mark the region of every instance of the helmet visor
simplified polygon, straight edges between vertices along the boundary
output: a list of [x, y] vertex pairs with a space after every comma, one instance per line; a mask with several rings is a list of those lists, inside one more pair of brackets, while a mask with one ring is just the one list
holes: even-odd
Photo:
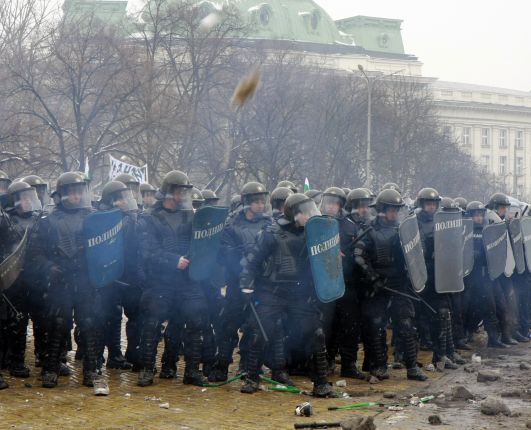
[[151, 207], [156, 201], [156, 191], [144, 191], [142, 194], [142, 203], [144, 207]]
[[142, 196], [140, 190], [140, 184], [138, 183], [131, 182], [126, 184], [126, 186], [132, 191], [132, 195], [134, 199], [135, 199], [137, 203], [142, 201]]
[[343, 200], [339, 196], [329, 195], [323, 195], [320, 206], [320, 210], [322, 214], [335, 217], [339, 215], [343, 206]]
[[243, 203], [243, 208], [245, 212], [250, 212], [256, 216], [261, 216], [266, 214], [270, 212], [271, 206], [270, 208], [269, 194], [265, 193], [261, 193], [259, 194], [253, 194], [244, 196]]
[[118, 208], [125, 212], [138, 210], [138, 205], [136, 200], [133, 195], [133, 191], [129, 189], [121, 191], [119, 191], [113, 194], [112, 199], [113, 206]]
[[66, 185], [62, 187], [60, 197], [62, 206], [67, 209], [74, 209], [91, 208], [91, 201], [89, 189], [86, 183], [77, 183], [73, 184]]
[[14, 206], [18, 212], [23, 213], [27, 213], [42, 210], [42, 206], [37, 194], [36, 190], [32, 188], [33, 189], [17, 192], [15, 195], [14, 202]]
[[295, 222], [301, 226], [304, 226], [309, 219], [316, 216], [322, 216], [320, 211], [313, 200], [312, 200], [301, 203], [297, 208], [294, 218]]
[[179, 186], [174, 185], [174, 186], [169, 187], [169, 191], [164, 195], [165, 202], [167, 206], [171, 206], [175, 210], [193, 210], [192, 197], [192, 188]]

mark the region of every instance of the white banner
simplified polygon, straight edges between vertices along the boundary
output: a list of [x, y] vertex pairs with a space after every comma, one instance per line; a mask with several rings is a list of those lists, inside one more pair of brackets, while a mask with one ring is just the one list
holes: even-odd
[[122, 173], [124, 173], [132, 175], [142, 183], [148, 183], [148, 168], [147, 164], [141, 167], [129, 164], [114, 158], [110, 155], [110, 163], [109, 180], [112, 180]]

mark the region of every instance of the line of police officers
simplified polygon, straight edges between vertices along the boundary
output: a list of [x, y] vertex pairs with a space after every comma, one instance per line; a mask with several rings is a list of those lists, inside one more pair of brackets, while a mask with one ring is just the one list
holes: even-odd
[[[62, 173], [52, 194], [53, 204], [47, 203], [47, 184], [35, 174], [13, 183], [0, 171], [0, 192], [3, 208], [0, 219], [0, 257], [6, 258], [28, 230], [29, 238], [24, 268], [15, 284], [4, 292], [0, 310], [0, 363], [13, 377], [29, 377], [29, 370], [25, 363], [26, 332], [29, 317], [33, 324], [36, 366], [42, 368], [42, 387], [55, 388], [59, 376], [70, 375], [65, 353], [71, 349], [71, 332], [75, 321], [76, 359], [83, 360], [83, 384], [100, 390], [98, 394], [109, 393], [101, 372], [104, 348], [108, 348], [107, 368], [137, 371], [139, 386], [153, 384], [158, 343], [165, 339], [159, 378], [175, 378], [180, 354], [185, 358], [184, 384], [200, 385], [226, 381], [235, 348], [239, 346], [240, 370], [245, 376], [241, 392], [257, 392], [262, 365], [268, 365], [275, 381], [291, 385], [290, 375], [305, 374], [312, 378], [315, 396], [334, 395], [326, 376], [334, 369], [337, 354], [341, 357], [341, 376], [364, 379], [366, 371], [380, 379], [388, 378], [387, 328], [392, 321], [395, 367], [406, 367], [408, 379], [424, 381], [426, 377], [417, 363], [417, 346], [433, 350], [433, 363], [440, 369], [454, 369], [465, 362], [455, 349], [470, 349], [468, 344], [482, 320], [490, 347], [504, 348], [511, 344], [528, 341], [529, 277], [522, 275], [491, 281], [487, 274], [485, 253], [481, 237], [484, 225], [505, 218], [509, 201], [504, 194], [495, 194], [489, 202], [490, 212], [479, 201], [441, 199], [436, 190], [427, 187], [417, 194], [416, 211], [429, 279], [419, 301], [414, 299], [398, 234], [399, 220], [405, 204], [397, 185], [389, 182], [377, 196], [365, 188], [351, 190], [332, 187], [322, 192], [311, 190], [302, 195], [290, 181], [282, 181], [271, 194], [258, 182], [247, 182], [234, 200], [223, 233], [218, 262], [208, 282], [194, 282], [187, 273], [194, 211], [202, 205], [217, 205], [218, 199], [213, 191], [194, 189], [184, 172], [168, 172], [158, 190], [125, 174], [106, 184], [96, 205], [91, 200], [90, 181], [79, 172]], [[457, 204], [474, 222], [475, 265], [462, 294], [438, 294], [434, 288], [434, 215], [437, 210], [455, 210]], [[91, 212], [122, 209], [126, 267], [122, 279], [98, 291], [90, 284], [82, 234], [83, 221]], [[319, 302], [314, 289], [305, 240], [305, 223], [313, 216], [322, 214], [338, 219], [346, 294], [331, 305]], [[127, 349], [123, 355], [121, 347], [122, 312], [127, 316]], [[364, 359], [361, 369], [357, 366], [358, 344], [363, 343]], [[8, 386], [0, 375], [0, 389]]]

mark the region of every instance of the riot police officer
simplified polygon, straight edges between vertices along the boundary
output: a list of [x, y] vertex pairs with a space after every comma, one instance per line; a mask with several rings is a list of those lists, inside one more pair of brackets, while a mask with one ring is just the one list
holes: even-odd
[[52, 388], [56, 386], [60, 362], [60, 355], [72, 328], [72, 312], [74, 311], [76, 323], [80, 328], [83, 350], [83, 384], [101, 390], [98, 394], [108, 394], [108, 388], [105, 382], [97, 373], [97, 339], [101, 332], [100, 322], [101, 316], [98, 293], [89, 282], [88, 270], [82, 236], [84, 219], [92, 212], [88, 187], [83, 177], [75, 172], [64, 173], [58, 178], [55, 191], [57, 204], [55, 210], [39, 222], [34, 238], [30, 243], [29, 254], [36, 269], [46, 278], [48, 285], [47, 297], [45, 351], [42, 379], [43, 388]]
[[343, 208], [345, 204], [346, 200], [346, 196], [344, 192], [341, 188], [337, 187], [328, 187], [323, 193], [321, 202], [319, 208], [322, 214], [334, 217], [339, 218], [343, 216]]
[[333, 325], [333, 334], [336, 338], [337, 347], [341, 358], [341, 376], [360, 379], [364, 379], [364, 375], [357, 367], [357, 361], [358, 345], [361, 339], [360, 326], [360, 319], [361, 311], [357, 288], [362, 276], [359, 269], [354, 263], [354, 245], [359, 235], [363, 233], [369, 226], [370, 205], [374, 199], [368, 190], [362, 188], [358, 188], [351, 191], [347, 197], [345, 208], [348, 215], [339, 219], [340, 237], [340, 242], [342, 254], [342, 263], [346, 288], [344, 296], [337, 301], [336, 306], [335, 319]]
[[156, 195], [156, 190], [151, 184], [147, 183], [141, 183], [139, 186], [139, 190], [142, 198], [142, 202], [141, 202], [143, 210], [147, 210], [156, 202], [155, 193]]
[[[222, 311], [219, 336], [217, 336], [218, 348], [216, 363], [209, 377], [209, 381], [214, 382], [226, 381], [228, 374], [228, 368], [232, 360], [233, 351], [238, 342], [238, 329], [242, 328], [246, 319], [242, 294], [239, 287], [239, 278], [241, 270], [241, 261], [243, 257], [253, 245], [258, 232], [271, 223], [273, 219], [265, 212], [268, 206], [269, 194], [264, 185], [257, 182], [249, 182], [242, 187], [240, 200], [243, 206], [241, 211], [236, 212], [228, 221], [221, 240], [220, 263], [224, 266], [227, 285], [225, 307]], [[247, 353], [245, 330], [240, 345], [240, 365], [244, 367]]]
[[[280, 383], [291, 384], [285, 370], [286, 360], [283, 343], [277, 341], [284, 339], [283, 318], [287, 318], [286, 327], [297, 327], [296, 332], [300, 339], [304, 339], [306, 354], [311, 357], [313, 368], [314, 396], [325, 397], [332, 394], [332, 389], [327, 380], [327, 359], [325, 338], [312, 279], [306, 245], [304, 227], [309, 218], [320, 214], [313, 200], [302, 194], [297, 193], [288, 197], [285, 203], [284, 212], [272, 225], [267, 227], [259, 233], [254, 246], [246, 253], [240, 278], [240, 287], [246, 303], [255, 302], [257, 314], [270, 341], [278, 345], [273, 348], [272, 371], [272, 378]], [[246, 365], [246, 377], [241, 389], [242, 393], [255, 393], [258, 389], [258, 372], [265, 346], [265, 339], [259, 328], [256, 318], [250, 317], [250, 332], [251, 344]]]
[[496, 310], [496, 303], [493, 285], [488, 273], [487, 261], [483, 239], [483, 229], [487, 223], [486, 214], [487, 208], [480, 201], [472, 201], [467, 204], [467, 216], [473, 220], [474, 225], [473, 229], [474, 251], [474, 266], [472, 271], [468, 278], [468, 284], [470, 288], [469, 299], [466, 303], [466, 327], [469, 333], [473, 333], [479, 321], [483, 320], [484, 327], [488, 336], [488, 347], [497, 348], [508, 348], [505, 344], [500, 341], [501, 332]]
[[367, 367], [371, 374], [379, 379], [388, 379], [387, 360], [386, 327], [388, 319], [387, 309], [390, 305], [391, 317], [395, 323], [395, 328], [403, 343], [403, 359], [406, 365], [408, 379], [424, 381], [426, 377], [417, 366], [416, 341], [416, 330], [414, 324], [415, 310], [411, 300], [400, 295], [390, 296], [385, 287], [401, 291], [407, 284], [405, 273], [405, 261], [398, 234], [399, 210], [405, 205], [401, 196], [395, 189], [388, 189], [380, 192], [374, 204], [378, 215], [370, 224], [372, 228], [366, 236], [355, 245], [355, 261], [362, 271], [365, 280], [362, 286], [362, 322], [364, 329], [363, 340]]
[[294, 193], [291, 189], [284, 187], [279, 187], [272, 191], [270, 199], [271, 200], [272, 212], [273, 219], [277, 219], [279, 217], [283, 214], [283, 210], [284, 204], [287, 198]]
[[[124, 184], [118, 181], [110, 181], [103, 187], [99, 207], [100, 212], [118, 209], [122, 211], [122, 228], [124, 239], [124, 273], [121, 279], [102, 289], [101, 293], [102, 299], [104, 331], [99, 353], [103, 354], [103, 349], [106, 345], [108, 351], [106, 368], [127, 370], [138, 364], [138, 350], [140, 331], [140, 319], [139, 305], [141, 290], [139, 284], [139, 278], [138, 267], [139, 263], [137, 229], [137, 218], [138, 206], [131, 190]], [[127, 318], [126, 330], [127, 340], [126, 358], [121, 350], [122, 309]]]
[[137, 178], [132, 175], [125, 173], [123, 173], [114, 178], [115, 181], [121, 182], [127, 186], [127, 188], [131, 190], [135, 199], [139, 205], [142, 203], [142, 195], [140, 191], [140, 182]]
[[144, 291], [141, 298], [140, 305], [142, 316], [142, 327], [140, 345], [140, 360], [141, 369], [138, 379], [139, 387], [153, 384], [157, 344], [159, 339], [161, 324], [167, 320], [175, 327], [184, 327], [184, 346], [185, 370], [183, 383], [201, 386], [205, 381], [199, 369], [201, 360], [202, 344], [202, 336], [207, 322], [205, 316], [207, 312], [206, 303], [202, 290], [188, 276], [189, 254], [192, 232], [193, 211], [191, 195], [192, 186], [186, 174], [180, 171], [170, 171], [164, 178], [157, 196], [158, 200], [149, 214], [144, 215], [139, 229], [141, 255], [146, 278]]
[[219, 198], [214, 191], [207, 189], [205, 189], [201, 191], [202, 196], [204, 200], [204, 205], [207, 206], [218, 206], [219, 202]]
[[450, 299], [448, 294], [440, 294], [435, 291], [434, 226], [434, 216], [439, 208], [441, 198], [438, 192], [432, 188], [423, 188], [418, 193], [416, 203], [419, 210], [417, 217], [428, 277], [425, 288], [422, 293], [426, 301], [437, 311], [436, 315], [429, 314], [429, 325], [433, 347], [433, 362], [439, 370], [445, 369], [454, 369], [458, 368], [457, 364], [464, 364], [464, 360], [454, 351]]
[[298, 189], [295, 184], [291, 181], [287, 180], [282, 180], [277, 184], [275, 188], [287, 188], [291, 190], [293, 194], [294, 193], [298, 193]]
[[[11, 376], [26, 378], [30, 375], [30, 370], [25, 364], [26, 336], [29, 314], [31, 309], [37, 331], [35, 330], [35, 341], [39, 351], [42, 344], [42, 333], [40, 329], [42, 321], [39, 317], [38, 312], [43, 300], [43, 296], [34, 285], [31, 274], [31, 264], [25, 260], [24, 269], [15, 282], [5, 293], [8, 299], [19, 312], [17, 316], [10, 310], [6, 323], [7, 327], [7, 363]], [[38, 221], [42, 207], [35, 189], [25, 182], [20, 181], [10, 184], [7, 191], [10, 200], [8, 211], [12, 227], [18, 238], [17, 242], [22, 239], [27, 229], [32, 230], [33, 225]]]

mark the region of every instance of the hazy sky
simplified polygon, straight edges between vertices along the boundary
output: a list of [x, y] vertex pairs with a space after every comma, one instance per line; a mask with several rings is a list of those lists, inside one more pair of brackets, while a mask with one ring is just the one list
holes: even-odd
[[[406, 52], [417, 56], [424, 63], [422, 75], [436, 77], [445, 80], [474, 83], [522, 90], [531, 92], [531, 0], [353, 0], [315, 0], [335, 19], [358, 15], [363, 15], [402, 19], [402, 34]], [[143, 4], [142, 0], [129, 0], [132, 5]]]

